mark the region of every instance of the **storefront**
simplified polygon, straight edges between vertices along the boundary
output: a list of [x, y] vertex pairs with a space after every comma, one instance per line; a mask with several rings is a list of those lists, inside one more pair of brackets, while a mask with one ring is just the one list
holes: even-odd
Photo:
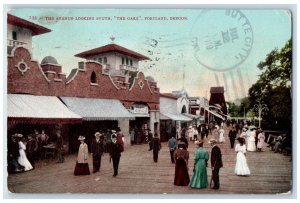
[[82, 121], [82, 117], [69, 109], [55, 96], [40, 96], [21, 94], [7, 94], [7, 107], [8, 127], [7, 131], [8, 135], [8, 139], [10, 139], [10, 136], [16, 133], [22, 134], [26, 139], [29, 134], [33, 134], [36, 129], [40, 134], [42, 130], [49, 136], [48, 142], [51, 143], [55, 142], [56, 138], [55, 130], [59, 129], [62, 130], [62, 134], [67, 150], [69, 143], [69, 138], [68, 133], [65, 127], [71, 123], [75, 125], [81, 125]]
[[[159, 89], [153, 78], [148, 76], [146, 77], [143, 72], [139, 71], [139, 61], [149, 59], [148, 57], [116, 44], [112, 43], [84, 52], [75, 55], [85, 60], [80, 62], [77, 68], [72, 69], [69, 74], [63, 73], [63, 68], [55, 57], [45, 55], [41, 63], [33, 59], [31, 46], [15, 46], [15, 44], [8, 44], [7, 63], [7, 90], [8, 94], [37, 95], [45, 104], [31, 102], [30, 106], [21, 104], [15, 105], [12, 101], [8, 111], [8, 134], [21, 129], [26, 133], [32, 132], [33, 128], [38, 128], [38, 130], [47, 129], [47, 133], [52, 134], [53, 129], [60, 128], [67, 137], [63, 137], [67, 145], [71, 145], [70, 150], [72, 152], [76, 151], [75, 143], [78, 144], [77, 139], [80, 134], [87, 136], [87, 143], [92, 138], [96, 130], [103, 130], [120, 128], [125, 136], [128, 144], [129, 142], [129, 125], [135, 125], [141, 128], [148, 129], [159, 132]], [[11, 33], [16, 32], [21, 35], [21, 31], [25, 28], [31, 30], [33, 34], [27, 36], [26, 40], [31, 43], [33, 35], [43, 34], [51, 31], [51, 30], [14, 16], [8, 15], [8, 25], [14, 25], [8, 31], [8, 40], [11, 40]], [[52, 108], [58, 108], [52, 100], [54, 97], [66, 109], [57, 111]], [[133, 62], [126, 65], [122, 63], [122, 59], [127, 57]], [[72, 56], [60, 55], [60, 57], [71, 58]], [[41, 97], [48, 97], [48, 101], [41, 99]], [[72, 116], [65, 112], [73, 112]], [[26, 112], [25, 118], [21, 113]], [[20, 115], [13, 115], [16, 111]], [[44, 47], [45, 51], [50, 47]], [[57, 116], [51, 116], [56, 112]], [[44, 108], [43, 112], [39, 111]], [[29, 123], [31, 126], [26, 127]]]
[[128, 112], [119, 100], [109, 99], [82, 98], [75, 97], [59, 97], [64, 104], [71, 110], [82, 117], [82, 124], [75, 124], [69, 125], [69, 139], [71, 143], [73, 143], [70, 147], [71, 153], [79, 149], [73, 146], [77, 146], [77, 139], [79, 135], [85, 136], [86, 142], [89, 146], [91, 142], [94, 137], [95, 132], [100, 131], [105, 133], [109, 130], [120, 128], [124, 134], [126, 142], [124, 143], [126, 144], [130, 141], [129, 132], [129, 121], [135, 119], [130, 112]]

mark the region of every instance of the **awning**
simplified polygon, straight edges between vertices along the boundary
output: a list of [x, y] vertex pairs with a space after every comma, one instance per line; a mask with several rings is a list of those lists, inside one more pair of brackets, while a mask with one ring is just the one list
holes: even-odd
[[161, 111], [160, 116], [160, 120], [167, 120], [182, 121], [192, 121], [192, 119], [185, 116], [181, 114], [176, 114], [166, 113], [162, 113]]
[[193, 119], [197, 119], [195, 120], [200, 119], [201, 116], [200, 115], [196, 115], [187, 113], [183, 113], [183, 115], [187, 117]]
[[222, 119], [223, 120], [225, 120], [225, 118], [219, 114], [206, 108], [205, 110], [207, 111], [215, 116], [216, 116]]
[[150, 117], [150, 115], [148, 114], [141, 114], [135, 113], [131, 113], [132, 116], [137, 117]]
[[104, 120], [118, 120], [125, 119], [134, 120], [135, 118], [122, 104], [119, 100], [111, 99], [103, 99], [89, 98], [67, 97], [60, 97], [61, 99], [66, 105], [69, 109], [83, 117], [83, 120], [89, 121]]
[[7, 113], [8, 121], [24, 122], [37, 123], [47, 123], [78, 122], [82, 122], [82, 117], [68, 109], [57, 97], [53, 96], [40, 96], [20, 94], [8, 94], [7, 97], [8, 100], [7, 103], [8, 108]]

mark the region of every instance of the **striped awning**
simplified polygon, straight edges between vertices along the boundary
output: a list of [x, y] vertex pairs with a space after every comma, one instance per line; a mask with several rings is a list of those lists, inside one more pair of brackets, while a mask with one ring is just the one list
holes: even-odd
[[21, 94], [7, 94], [7, 108], [8, 106], [7, 113], [8, 121], [19, 122], [41, 123], [74, 122], [81, 122], [83, 117], [73, 112], [64, 105], [57, 97], [53, 96], [40, 96]]
[[192, 119], [187, 117], [183, 115], [178, 113], [179, 114], [166, 113], [162, 113], [161, 111], [160, 116], [160, 120], [167, 120], [182, 121], [192, 121]]
[[125, 119], [134, 120], [135, 118], [122, 104], [119, 100], [111, 99], [103, 99], [89, 98], [67, 97], [60, 97], [60, 98], [70, 110], [76, 113], [81, 116], [82, 116], [83, 120], [89, 121], [104, 120], [116, 120]]
[[222, 119], [223, 120], [225, 120], [225, 118], [219, 114], [215, 112], [210, 110], [207, 108], [205, 110], [214, 115], [215, 116], [216, 116]]
[[189, 118], [197, 120], [198, 118], [200, 121], [201, 116], [200, 115], [196, 115], [187, 113], [183, 113], [183, 115]]

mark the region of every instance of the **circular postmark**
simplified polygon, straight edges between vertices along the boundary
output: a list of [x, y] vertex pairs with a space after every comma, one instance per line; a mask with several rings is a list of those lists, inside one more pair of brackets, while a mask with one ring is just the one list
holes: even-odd
[[234, 69], [244, 62], [250, 54], [253, 43], [253, 31], [250, 23], [246, 16], [239, 10], [235, 9], [227, 9], [225, 10], [204, 10], [198, 15], [191, 30], [191, 34], [195, 57], [198, 62], [205, 67], [213, 71], [222, 72]]

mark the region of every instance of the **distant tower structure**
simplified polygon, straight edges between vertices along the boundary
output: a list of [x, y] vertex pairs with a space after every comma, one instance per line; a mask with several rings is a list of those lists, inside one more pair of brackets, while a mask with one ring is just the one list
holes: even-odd
[[224, 88], [223, 86], [220, 86], [216, 87], [211, 87], [210, 90], [211, 97], [210, 95], [209, 105], [212, 106], [220, 107], [223, 114], [227, 115], [227, 110], [225, 98], [224, 93]]

